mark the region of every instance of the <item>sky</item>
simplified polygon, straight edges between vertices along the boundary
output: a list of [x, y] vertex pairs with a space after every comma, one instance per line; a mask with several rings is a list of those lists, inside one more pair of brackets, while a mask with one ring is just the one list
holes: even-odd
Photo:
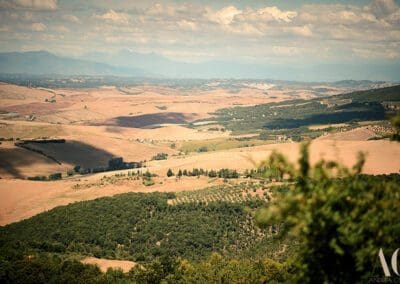
[[79, 1], [72, 0], [0, 0], [0, 51], [21, 51], [46, 50], [60, 55], [73, 56], [83, 56], [87, 53], [97, 52], [116, 53], [121, 50], [129, 50], [144, 53], [153, 52], [174, 60], [188, 62], [202, 62], [216, 60], [263, 64], [278, 64], [284, 66], [293, 66], [301, 64], [346, 63], [379, 62], [383, 64], [400, 63], [400, 13], [399, 2], [394, 0], [376, 0], [368, 1], [358, 0], [346, 1], [300, 0], [296, 1], [272, 0], [256, 1], [258, 0], [216, 1], [194, 0], [145, 1], [127, 0], [116, 1], [96, 0]]

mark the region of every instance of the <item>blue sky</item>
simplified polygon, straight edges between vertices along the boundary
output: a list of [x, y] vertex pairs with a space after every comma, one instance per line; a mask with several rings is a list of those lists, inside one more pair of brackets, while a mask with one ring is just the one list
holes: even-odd
[[0, 0], [0, 51], [17, 51], [46, 50], [57, 54], [81, 57], [85, 54], [94, 52], [115, 53], [126, 49], [137, 52], [146, 53], [154, 52], [174, 60], [189, 62], [201, 62], [215, 60], [288, 66], [334, 63], [358, 64], [369, 62], [384, 64], [399, 63], [400, 53], [400, 16], [399, 1], [390, 0], [312, 1], [243, 0], [231, 1], [180, 0], [158, 1], [122, 1], [91, 0], [87, 1], [69, 0]]

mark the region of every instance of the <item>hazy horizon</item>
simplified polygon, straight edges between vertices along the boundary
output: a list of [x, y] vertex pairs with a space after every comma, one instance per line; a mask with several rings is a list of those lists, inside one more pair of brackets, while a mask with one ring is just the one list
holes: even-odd
[[[318, 1], [222, 1], [215, 2], [194, 0], [190, 1], [171, 0], [167, 1], [118, 1], [118, 4], [105, 1], [86, 1], [83, 5], [80, 1], [34, 0], [0, 0], [0, 52], [20, 52], [44, 50], [60, 56], [93, 61], [120, 67], [138, 68], [161, 76], [211, 78], [264, 78], [306, 81], [332, 81], [346, 79], [392, 80], [399, 81], [400, 59], [400, 14], [399, 1], [390, 0]], [[122, 51], [133, 58], [120, 59]]]

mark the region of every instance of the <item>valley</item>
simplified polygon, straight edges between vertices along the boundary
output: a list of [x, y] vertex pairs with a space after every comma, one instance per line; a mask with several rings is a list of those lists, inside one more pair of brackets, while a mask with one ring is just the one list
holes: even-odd
[[[84, 88], [44, 88], [0, 83], [0, 178], [0, 222], [3, 241], [8, 247], [10, 239], [20, 239], [23, 250], [46, 262], [54, 262], [51, 257], [60, 254], [63, 260], [98, 266], [100, 273], [122, 269], [124, 277], [133, 271], [140, 271], [167, 255], [184, 258], [195, 263], [207, 260], [215, 252], [228, 259], [240, 256], [253, 259], [268, 256], [272, 261], [285, 262], [296, 249], [297, 243], [288, 237], [281, 241], [275, 238], [275, 225], [260, 230], [252, 219], [261, 207], [276, 200], [294, 184], [279, 174], [266, 175], [260, 165], [278, 152], [285, 156], [289, 163], [298, 163], [303, 143], [309, 142], [309, 163], [316, 168], [322, 160], [333, 161], [350, 168], [357, 163], [359, 151], [366, 156], [362, 174], [368, 176], [398, 176], [400, 169], [400, 145], [389, 139], [396, 131], [386, 118], [396, 113], [400, 98], [399, 86], [394, 86], [363, 91], [346, 87], [293, 85], [282, 83], [279, 87], [267, 84], [240, 82], [220, 84], [199, 82], [189, 87], [178, 81], [174, 86], [157, 83], [119, 87], [107, 86]], [[317, 88], [321, 90], [327, 88], [329, 92], [320, 95], [309, 90]], [[33, 228], [45, 223], [45, 227], [40, 232]], [[211, 222], [219, 230], [214, 231], [206, 225]], [[15, 236], [20, 232], [28, 238], [24, 240]]]

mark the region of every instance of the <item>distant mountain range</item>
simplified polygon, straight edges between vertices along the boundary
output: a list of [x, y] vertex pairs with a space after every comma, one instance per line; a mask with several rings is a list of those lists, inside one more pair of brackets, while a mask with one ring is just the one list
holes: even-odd
[[0, 73], [10, 73], [12, 74], [21, 73], [40, 75], [58, 74], [59, 75], [105, 75], [128, 76], [143, 76], [150, 75], [138, 68], [132, 67], [118, 67], [103, 63], [95, 62], [87, 60], [64, 57], [58, 56], [45, 51], [34, 51], [32, 52], [21, 52], [0, 53]]
[[334, 64], [322, 64], [314, 66], [293, 66], [287, 67], [279, 65], [272, 65], [243, 63], [232, 61], [210, 61], [199, 63], [190, 63], [175, 61], [154, 53], [139, 53], [126, 50], [113, 54], [95, 52], [85, 54], [77, 58], [60, 56], [44, 51], [0, 53], [0, 73], [16, 74], [20, 73], [40, 75], [56, 74], [61, 75], [110, 75], [119, 76], [165, 78], [237, 78], [268, 79], [302, 81], [334, 81], [351, 79], [358, 80], [400, 81], [400, 63], [396, 62], [392, 63]]

